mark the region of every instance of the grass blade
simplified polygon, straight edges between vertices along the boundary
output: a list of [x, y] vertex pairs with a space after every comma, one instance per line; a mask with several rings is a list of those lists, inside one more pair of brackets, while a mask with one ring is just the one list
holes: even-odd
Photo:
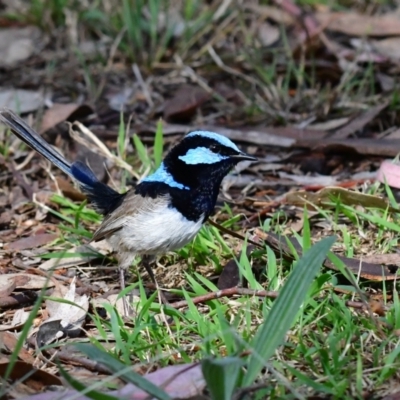
[[[85, 344], [77, 344], [76, 348], [86, 354], [89, 358], [105, 365], [115, 373], [118, 373], [126, 381], [132, 383], [152, 396], [160, 400], [170, 400], [171, 398], [166, 392], [143, 377], [136, 373], [129, 367], [125, 365], [107, 353], [93, 346]], [[121, 373], [122, 369], [126, 369], [126, 372]]]
[[308, 289], [324, 260], [330, 248], [335, 241], [336, 237], [328, 237], [317, 243], [309, 250], [304, 255], [298, 262], [274, 303], [269, 313], [265, 322], [260, 328], [256, 334], [252, 342], [252, 353], [249, 359], [247, 373], [244, 378], [243, 382], [243, 386], [247, 386], [253, 383], [259, 373], [278, 346], [283, 342], [286, 333], [290, 328], [300, 308], [306, 297]]
[[159, 120], [157, 124], [157, 127], [155, 137], [153, 154], [154, 160], [154, 166], [156, 170], [160, 165], [162, 161], [163, 155], [163, 125], [161, 120]]

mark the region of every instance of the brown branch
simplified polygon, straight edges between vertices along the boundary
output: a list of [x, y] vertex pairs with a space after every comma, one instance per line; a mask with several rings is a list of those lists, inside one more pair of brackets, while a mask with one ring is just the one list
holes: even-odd
[[78, 356], [69, 351], [65, 350], [58, 351], [54, 349], [48, 348], [50, 349], [46, 349], [46, 352], [55, 357], [51, 360], [53, 361], [56, 359], [70, 364], [83, 367], [90, 371], [110, 375], [113, 373], [106, 366], [98, 362], [83, 356]]
[[[276, 291], [256, 290], [244, 288], [232, 287], [234, 288], [225, 289], [213, 292], [208, 293], [204, 295], [199, 296], [192, 298], [192, 302], [195, 304], [203, 303], [207, 301], [218, 299], [224, 297], [230, 297], [238, 295], [241, 296], [247, 295], [251, 296], [273, 298], [277, 298], [280, 293]], [[345, 303], [348, 307], [360, 309], [367, 309], [368, 307], [364, 302], [346, 301]], [[172, 303], [171, 302], [170, 306], [176, 309], [183, 308], [188, 306], [188, 302], [185, 300], [176, 302]]]

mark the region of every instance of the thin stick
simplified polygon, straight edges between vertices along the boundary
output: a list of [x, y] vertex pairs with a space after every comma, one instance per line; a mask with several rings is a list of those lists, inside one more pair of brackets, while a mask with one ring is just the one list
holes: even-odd
[[[224, 297], [232, 297], [238, 295], [242, 296], [246, 295], [258, 297], [277, 298], [280, 293], [276, 291], [256, 290], [244, 288], [232, 287], [234, 288], [230, 288], [208, 293], [204, 295], [198, 296], [191, 299], [191, 301], [195, 304], [203, 303], [207, 301], [218, 299]], [[345, 303], [347, 307], [359, 309], [366, 309], [368, 308], [364, 302], [350, 301], [346, 301]], [[188, 302], [186, 300], [182, 300], [174, 303], [170, 303], [169, 306], [178, 309], [183, 308], [188, 306]]]

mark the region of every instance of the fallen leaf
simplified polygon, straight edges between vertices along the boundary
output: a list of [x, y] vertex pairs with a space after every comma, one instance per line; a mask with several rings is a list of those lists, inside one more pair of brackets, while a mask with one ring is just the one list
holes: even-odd
[[337, 118], [329, 120], [322, 122], [313, 123], [313, 124], [307, 126], [307, 130], [308, 129], [323, 131], [327, 131], [331, 130], [336, 129], [344, 125], [348, 122], [350, 118], [348, 117], [343, 117], [341, 118]]
[[313, 209], [317, 209], [313, 206], [324, 208], [333, 208], [335, 207], [334, 203], [336, 199], [340, 200], [341, 204], [352, 206], [361, 206], [367, 208], [377, 208], [397, 212], [399, 211], [392, 207], [386, 199], [376, 196], [366, 194], [340, 187], [326, 187], [315, 193], [304, 191], [289, 192], [286, 196], [286, 203], [302, 207], [305, 205]]
[[114, 90], [109, 89], [109, 93], [106, 93], [105, 96], [108, 101], [110, 109], [118, 112], [122, 112], [120, 111], [127, 112], [128, 106], [140, 100], [140, 93], [136, 87], [132, 87], [123, 85], [122, 87], [119, 87]]
[[398, 37], [391, 37], [393, 38], [388, 38], [380, 40], [375, 40], [371, 41], [371, 43], [376, 51], [380, 53], [382, 55], [392, 60], [393, 61], [400, 61], [400, 38]]
[[0, 274], [0, 288], [7, 288], [9, 285], [9, 280], [13, 280], [15, 284], [17, 289], [34, 290], [41, 289], [45, 286], [49, 288], [54, 286], [54, 283], [50, 280], [46, 279], [45, 277], [31, 274], [23, 273], [15, 273], [11, 274]]
[[354, 118], [346, 125], [333, 133], [330, 137], [332, 139], [342, 139], [347, 138], [351, 134], [355, 133], [355, 132], [364, 128], [364, 126], [374, 119], [380, 112], [388, 106], [388, 101], [383, 101], [382, 104], [372, 108], [358, 116]]
[[44, 106], [44, 98], [41, 92], [39, 91], [20, 89], [9, 89], [0, 87], [0, 108], [7, 108], [17, 113], [26, 113], [35, 111], [40, 108]]
[[237, 286], [241, 284], [241, 277], [239, 269], [236, 260], [232, 259], [225, 265], [218, 279], [217, 287], [221, 290]]
[[394, 90], [397, 83], [397, 81], [395, 77], [381, 72], [377, 72], [375, 76], [376, 80], [380, 85], [382, 90], [385, 92], [393, 91]]
[[92, 260], [97, 259], [103, 257], [104, 253], [101, 253], [101, 251], [108, 247], [97, 250], [94, 242], [90, 245], [83, 245], [71, 248], [65, 253], [65, 257], [56, 258], [52, 258], [46, 261], [39, 266], [40, 269], [45, 270], [67, 268], [73, 267], [84, 264], [88, 263]]
[[29, 26], [21, 28], [14, 28], [0, 29], [0, 66], [5, 67], [10, 67], [15, 66], [20, 63], [29, 58], [31, 55], [36, 54], [43, 48], [46, 43], [43, 37], [41, 30], [35, 26]]
[[26, 322], [29, 317], [30, 313], [22, 309], [20, 309], [15, 311], [11, 325], [14, 327], [21, 325], [22, 325]]
[[379, 182], [386, 183], [390, 186], [396, 188], [400, 188], [400, 165], [391, 161], [383, 161], [380, 166], [379, 170], [377, 172], [377, 179]]
[[20, 251], [23, 250], [30, 249], [48, 244], [59, 238], [59, 234], [38, 234], [36, 235], [20, 239], [11, 243], [7, 244], [4, 246], [6, 250]]
[[[56, 176], [55, 178], [57, 183], [58, 188], [60, 189], [64, 196], [69, 198], [74, 201], [78, 201], [81, 202], [88, 198], [83, 193], [76, 189], [74, 185], [68, 180], [60, 176]], [[50, 187], [54, 190], [56, 189], [56, 185], [52, 183]]]
[[[381, 398], [381, 400], [400, 400], [400, 391], [395, 391], [392, 393], [388, 394]], [[398, 335], [398, 330], [396, 330], [397, 333]]]
[[272, 20], [278, 24], [291, 25], [295, 22], [295, 18], [287, 12], [281, 8], [269, 5], [262, 5], [257, 2], [243, 2], [243, 8], [250, 10], [254, 12], [261, 17], [265, 19], [267, 18]]
[[372, 312], [382, 317], [386, 315], [386, 312], [384, 304], [382, 301], [375, 299], [370, 299], [368, 303]]
[[189, 85], [182, 85], [177, 91], [172, 98], [165, 101], [164, 106], [164, 118], [167, 120], [181, 120], [188, 121], [193, 117], [198, 107], [199, 107], [212, 96], [201, 87]]
[[315, 14], [315, 17], [322, 26], [329, 30], [346, 34], [350, 36], [393, 36], [400, 35], [400, 19], [395, 13], [372, 16], [364, 14], [352, 12], [320, 12]]
[[335, 177], [326, 175], [315, 176], [301, 175], [288, 174], [288, 173], [281, 171], [279, 171], [278, 174], [280, 177], [292, 180], [298, 184], [303, 185], [318, 185], [327, 186], [335, 184], [337, 180]]
[[[74, 337], [79, 334], [86, 317], [89, 306], [89, 301], [86, 295], [80, 295], [76, 293], [75, 277], [68, 288], [58, 284], [51, 297], [53, 299], [47, 299], [46, 302], [47, 311], [50, 317], [40, 326], [37, 336], [37, 340], [38, 348], [50, 343], [54, 340], [65, 336]], [[61, 301], [51, 300], [59, 298]]]
[[76, 120], [85, 116], [89, 115], [92, 111], [91, 107], [85, 105], [81, 105], [73, 103], [68, 103], [64, 104], [54, 103], [51, 108], [46, 109], [42, 119], [41, 127], [39, 131], [41, 133], [43, 133], [60, 123], [69, 120], [72, 122]]
[[0, 298], [0, 309], [15, 308], [24, 306], [28, 304], [33, 304], [38, 298], [37, 293], [31, 290], [28, 290], [23, 292], [17, 293], [15, 293], [9, 296]]
[[[104, 304], [109, 304], [116, 308], [116, 309], [120, 315], [125, 315], [124, 301], [123, 297], [118, 293], [105, 293], [105, 295], [94, 298], [92, 302], [92, 305], [97, 308], [104, 308]], [[138, 290], [134, 289], [125, 295], [129, 306], [128, 315], [133, 316], [137, 315], [138, 307], [140, 308], [140, 294]]]
[[16, 288], [16, 284], [15, 279], [11, 277], [7, 277], [7, 275], [3, 275], [6, 279], [2, 283], [0, 280], [0, 298], [3, 297], [9, 296], [15, 289]]
[[363, 256], [363, 259], [365, 262], [382, 264], [391, 265], [399, 265], [400, 267], [400, 253], [394, 253], [392, 254], [377, 254], [373, 255]]
[[257, 29], [257, 36], [262, 46], [266, 47], [270, 46], [279, 40], [280, 36], [280, 30], [278, 26], [273, 25], [266, 21], [265, 21], [261, 23], [260, 23]]
[[[352, 139], [334, 139], [326, 138], [322, 141], [313, 139], [300, 139], [291, 144], [293, 148], [297, 147], [330, 152], [347, 153], [352, 154], [373, 155], [387, 157], [394, 157], [398, 155], [400, 144], [400, 140], [398, 139], [360, 138]], [[286, 147], [283, 142], [282, 147]]]
[[[0, 332], [0, 344], [1, 352], [11, 354], [16, 350], [18, 341], [18, 336], [10, 332]], [[31, 355], [31, 353], [23, 347], [21, 347], [18, 352], [18, 359], [27, 362], [25, 363], [33, 364], [35, 361], [35, 357]], [[0, 376], [2, 376], [1, 372]]]
[[[397, 272], [399, 268], [398, 266], [387, 266], [363, 261], [363, 259], [350, 258], [335, 254], [346, 266], [353, 274], [358, 275], [365, 279], [373, 281], [390, 281], [398, 279], [398, 275]], [[282, 235], [278, 235], [270, 232], [266, 232], [259, 229], [255, 230], [256, 235], [260, 238], [274, 250], [279, 257], [283, 257], [287, 259], [294, 259], [292, 249], [288, 244], [288, 240], [295, 249], [299, 257], [302, 255], [302, 248], [296, 238]], [[329, 260], [327, 258], [324, 262], [324, 266], [337, 271], [336, 266]]]
[[[202, 394], [206, 384], [202, 373], [200, 364], [191, 363], [193, 364], [185, 364], [168, 366], [143, 376], [152, 383], [162, 388], [171, 398], [178, 399], [193, 399]], [[82, 395], [74, 390], [68, 390], [63, 392], [57, 392], [55, 396], [55, 392], [48, 392], [24, 397], [20, 400], [52, 400], [55, 398], [58, 400], [67, 400], [73, 398], [79, 400], [90, 400], [90, 398]], [[119, 390], [108, 392], [102, 392], [118, 398], [130, 400], [144, 400], [153, 398], [142, 390], [138, 388], [133, 384], [128, 384]]]
[[[205, 387], [205, 381], [202, 373], [200, 364], [194, 363], [190, 364], [173, 365], [161, 368], [154, 372], [144, 375], [144, 377], [154, 384], [162, 388], [171, 398], [178, 399], [186, 399], [201, 394]], [[119, 398], [128, 398], [134, 400], [144, 400], [149, 398], [149, 395], [132, 384], [128, 384], [124, 387], [117, 391], [109, 393]]]
[[[55, 385], [62, 386], [62, 381], [57, 377], [43, 370], [39, 370], [34, 368], [32, 364], [21, 361], [17, 361], [14, 366], [11, 372], [10, 378], [14, 381], [22, 379], [26, 379], [27, 375], [29, 381], [35, 381], [39, 386], [38, 391], [42, 391], [44, 386], [48, 386]], [[0, 376], [4, 376], [8, 366], [8, 363], [0, 363]], [[54, 392], [53, 394], [53, 400], [54, 398]]]

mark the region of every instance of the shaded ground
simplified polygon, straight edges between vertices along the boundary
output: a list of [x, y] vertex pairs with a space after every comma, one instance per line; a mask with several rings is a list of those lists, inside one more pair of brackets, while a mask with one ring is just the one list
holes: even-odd
[[[107, 388], [124, 387], [108, 362], [94, 365], [79, 352], [73, 360], [68, 345], [88, 337], [126, 365], [135, 365], [137, 373], [166, 372], [164, 366], [200, 361], [204, 355], [245, 355], [249, 347], [229, 345], [227, 336], [216, 334], [231, 324], [243, 342], [253, 335], [273, 301], [261, 305], [260, 299], [276, 297], [295, 260], [311, 243], [331, 234], [338, 235], [332, 251], [339, 257], [327, 260], [300, 319], [289, 333], [286, 345], [277, 350], [271, 370], [260, 375], [259, 398], [396, 398], [398, 373], [397, 341], [400, 321], [395, 281], [398, 267], [398, 170], [381, 161], [397, 157], [400, 147], [398, 78], [400, 54], [400, 14], [395, 4], [308, 4], [288, 2], [189, 2], [182, 8], [179, 2], [81, 2], [3, 2], [0, 18], [0, 105], [19, 112], [68, 158], [88, 162], [98, 177], [122, 192], [153, 170], [158, 155], [191, 130], [203, 128], [224, 134], [260, 160], [256, 164], [244, 163], [224, 181], [214, 219], [230, 231], [206, 227], [192, 245], [161, 259], [155, 272], [160, 286], [175, 290], [169, 296], [179, 313], [169, 312], [161, 319], [157, 298], [150, 299], [149, 307], [125, 322], [111, 307], [100, 306], [103, 298], [114, 305], [119, 289], [115, 260], [103, 243], [94, 250], [84, 247], [101, 218], [82, 203], [84, 198], [65, 177], [24, 146], [5, 130], [1, 130], [0, 270], [5, 281], [0, 283], [3, 371], [17, 356], [30, 373], [33, 365], [43, 371], [32, 381], [16, 384], [21, 375], [11, 375], [9, 399], [34, 394], [51, 384], [60, 384], [60, 371], [49, 359], [55, 358], [76, 378], [96, 382], [108, 376]], [[84, 309], [85, 329], [74, 339], [62, 337], [62, 344], [36, 358], [33, 347], [51, 343], [59, 326], [47, 337], [39, 328], [50, 316], [48, 299], [33, 322], [40, 336], [26, 330], [24, 348], [20, 351], [13, 332], [20, 332], [54, 264], [58, 267], [43, 296], [63, 297], [76, 275], [77, 297]], [[132, 283], [141, 280], [133, 294], [143, 301], [155, 291], [144, 271], [132, 268]], [[184, 399], [203, 389], [205, 383], [198, 367], [194, 385], [175, 384]], [[218, 315], [214, 289], [240, 288], [227, 293]], [[157, 129], [163, 133], [162, 148], [153, 144]], [[242, 280], [231, 252], [241, 258]], [[189, 306], [182, 287], [196, 299]], [[56, 313], [79, 314], [75, 307]], [[242, 245], [244, 236], [251, 240], [247, 249]], [[159, 385], [166, 380], [164, 375], [154, 382]]]

